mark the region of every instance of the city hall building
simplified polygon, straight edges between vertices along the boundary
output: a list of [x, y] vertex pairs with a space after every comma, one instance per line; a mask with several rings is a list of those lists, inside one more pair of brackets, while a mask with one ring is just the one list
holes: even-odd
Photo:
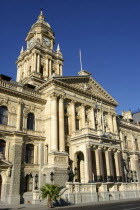
[[131, 111], [125, 112], [123, 110], [122, 115], [118, 116], [115, 109], [118, 104], [116, 100], [103, 89], [94, 79], [88, 71], [82, 70], [75, 76], [63, 76], [63, 57], [59, 45], [54, 52], [54, 46], [55, 38], [51, 26], [45, 21], [42, 10], [37, 21], [33, 24], [26, 37], [27, 49], [22, 48], [16, 63], [17, 65], [17, 80], [12, 82], [11, 78], [5, 75], [0, 75], [0, 196], [1, 202], [8, 204], [31, 203], [43, 203], [40, 192], [40, 187], [46, 183], [52, 183], [62, 187], [61, 196], [66, 202], [73, 203], [79, 203], [140, 197], [139, 193], [140, 169], [140, 124], [134, 120]]

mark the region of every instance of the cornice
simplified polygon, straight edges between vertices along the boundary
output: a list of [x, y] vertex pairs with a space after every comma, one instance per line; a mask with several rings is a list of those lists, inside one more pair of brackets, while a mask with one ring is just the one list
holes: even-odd
[[119, 121], [119, 127], [121, 128], [122, 127], [128, 129], [134, 130], [135, 131], [140, 132], [140, 126], [138, 125], [131, 124], [130, 122], [122, 121], [123, 120]]

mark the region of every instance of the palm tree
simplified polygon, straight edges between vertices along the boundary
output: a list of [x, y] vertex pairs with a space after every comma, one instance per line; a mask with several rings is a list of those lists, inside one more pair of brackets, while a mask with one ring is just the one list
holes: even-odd
[[58, 186], [50, 184], [46, 184], [40, 188], [42, 195], [42, 199], [43, 199], [47, 198], [48, 202], [48, 208], [51, 208], [52, 206], [52, 201], [55, 201], [59, 196], [60, 188], [59, 190]]

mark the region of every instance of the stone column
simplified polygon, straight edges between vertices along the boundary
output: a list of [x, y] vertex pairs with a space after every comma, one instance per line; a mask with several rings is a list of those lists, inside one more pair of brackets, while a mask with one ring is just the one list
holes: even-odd
[[35, 145], [34, 148], [34, 164], [38, 164], [38, 145]]
[[38, 54], [37, 57], [37, 72], [40, 73], [40, 54]]
[[49, 76], [53, 75], [52, 74], [52, 61], [53, 60], [49, 59]]
[[93, 182], [93, 178], [92, 167], [92, 156], [91, 151], [92, 153], [90, 145], [87, 145], [86, 152], [87, 150], [88, 164], [88, 169], [89, 181], [87, 182], [92, 183]]
[[49, 75], [48, 60], [48, 58], [46, 58], [46, 68], [45, 77], [46, 79]]
[[113, 121], [114, 133], [117, 134], [118, 134], [118, 130], [117, 125], [116, 117], [117, 116], [113, 115]]
[[103, 181], [101, 180], [102, 172], [102, 165], [101, 152], [101, 148], [97, 149], [95, 151], [96, 160], [96, 164], [97, 176], [97, 181]]
[[5, 157], [8, 162], [9, 158], [9, 148], [10, 142], [8, 141], [6, 141], [5, 156]]
[[113, 124], [112, 115], [110, 114], [108, 114], [108, 123], [110, 130], [111, 133], [113, 133]]
[[123, 181], [124, 177], [122, 176], [124, 176], [122, 162], [122, 158], [121, 153], [118, 149], [117, 154], [118, 161], [119, 171], [120, 181]]
[[60, 63], [60, 74], [62, 77], [62, 65]]
[[109, 158], [110, 172], [110, 176], [113, 177], [114, 177], [113, 163], [112, 160], [112, 150], [109, 149]]
[[95, 129], [95, 116], [94, 109], [95, 108], [91, 107], [90, 112], [90, 127], [94, 129]]
[[120, 181], [120, 171], [118, 159], [118, 155], [117, 152], [114, 153], [115, 157], [115, 165], [117, 178], [117, 181]]
[[36, 72], [36, 69], [37, 57], [36, 53], [34, 53], [34, 70], [32, 70]]
[[85, 128], [85, 105], [83, 103], [81, 106], [81, 128]]
[[73, 100], [71, 103], [71, 129], [72, 133], [75, 132], [76, 128], [75, 117], [75, 103]]
[[11, 178], [10, 189], [9, 194], [8, 198], [9, 196], [8, 202], [9, 200], [9, 204], [16, 205], [20, 203], [20, 192], [21, 176], [21, 170], [22, 154], [22, 137], [16, 137], [16, 135], [13, 143], [13, 162], [12, 160], [13, 165], [12, 169]]
[[21, 129], [21, 109], [22, 103], [20, 101], [18, 104], [17, 117], [17, 131], [20, 131]]
[[122, 131], [120, 131], [120, 138], [121, 142], [122, 150], [124, 150], [125, 146], [124, 144]]
[[26, 61], [24, 59], [24, 79], [26, 76]]
[[31, 72], [35, 71], [34, 66], [34, 54], [32, 54], [32, 56], [31, 60], [32, 58], [31, 63]]
[[48, 164], [48, 145], [45, 145], [44, 150], [44, 164]]
[[38, 186], [40, 190], [40, 187], [44, 184], [43, 181], [43, 175], [41, 169], [43, 168], [44, 164], [44, 144], [45, 143], [41, 142], [39, 144], [39, 159], [38, 157], [39, 161], [39, 181]]
[[112, 181], [110, 179], [111, 173], [110, 162], [109, 155], [110, 155], [108, 150], [105, 151], [106, 162], [107, 176], [107, 180], [110, 181]]
[[64, 98], [62, 97], [60, 97], [59, 102], [59, 150], [62, 152], [66, 151], [65, 150], [65, 142], [64, 127]]
[[54, 93], [51, 97], [51, 151], [58, 151], [58, 127], [57, 122], [58, 124], [57, 113], [57, 97]]

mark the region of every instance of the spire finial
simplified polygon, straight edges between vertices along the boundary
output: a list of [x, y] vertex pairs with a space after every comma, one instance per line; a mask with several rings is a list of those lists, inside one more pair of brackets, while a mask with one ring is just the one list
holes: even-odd
[[20, 53], [23, 53], [24, 49], [22, 45], [22, 47]]
[[58, 43], [57, 47], [56, 52], [60, 52], [60, 45]]
[[45, 18], [43, 14], [43, 9], [40, 9], [40, 15], [38, 17], [39, 20], [44, 20]]

